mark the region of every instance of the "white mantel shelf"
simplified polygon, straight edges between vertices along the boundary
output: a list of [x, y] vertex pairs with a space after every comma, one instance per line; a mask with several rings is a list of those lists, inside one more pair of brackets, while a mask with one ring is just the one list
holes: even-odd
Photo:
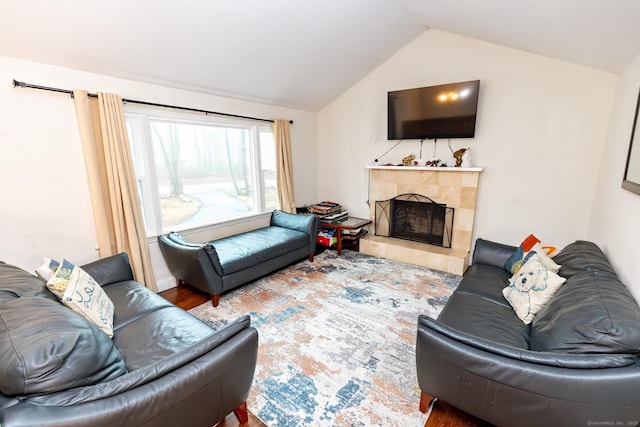
[[485, 169], [482, 167], [439, 167], [417, 166], [389, 166], [367, 165], [366, 169], [387, 170], [410, 171], [428, 171], [451, 172], [481, 172]]

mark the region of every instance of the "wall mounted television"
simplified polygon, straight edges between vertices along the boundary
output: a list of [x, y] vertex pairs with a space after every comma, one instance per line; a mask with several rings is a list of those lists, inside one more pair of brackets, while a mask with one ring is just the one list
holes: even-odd
[[421, 139], [471, 138], [475, 136], [475, 130], [480, 80], [471, 81], [392, 91], [388, 92], [388, 140]]

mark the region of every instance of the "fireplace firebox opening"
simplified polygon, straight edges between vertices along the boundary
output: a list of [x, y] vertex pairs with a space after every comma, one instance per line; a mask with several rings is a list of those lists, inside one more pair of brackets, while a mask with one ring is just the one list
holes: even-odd
[[446, 204], [438, 203], [426, 196], [413, 193], [406, 193], [384, 201], [376, 201], [375, 210], [375, 235], [380, 236], [397, 238], [451, 248], [454, 208], [445, 206]]

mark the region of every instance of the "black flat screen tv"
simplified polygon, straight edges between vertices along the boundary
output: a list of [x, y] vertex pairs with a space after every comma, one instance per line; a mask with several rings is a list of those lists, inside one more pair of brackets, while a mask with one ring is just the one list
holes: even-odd
[[462, 82], [393, 91], [388, 92], [388, 140], [417, 139], [474, 138], [475, 130], [480, 80], [474, 81]]

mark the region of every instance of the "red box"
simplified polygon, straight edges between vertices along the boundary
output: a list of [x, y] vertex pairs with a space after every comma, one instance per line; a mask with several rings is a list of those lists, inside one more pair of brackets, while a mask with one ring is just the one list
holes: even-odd
[[324, 246], [331, 246], [337, 243], [337, 239], [338, 238], [334, 237], [317, 236], [317, 243], [318, 243]]

